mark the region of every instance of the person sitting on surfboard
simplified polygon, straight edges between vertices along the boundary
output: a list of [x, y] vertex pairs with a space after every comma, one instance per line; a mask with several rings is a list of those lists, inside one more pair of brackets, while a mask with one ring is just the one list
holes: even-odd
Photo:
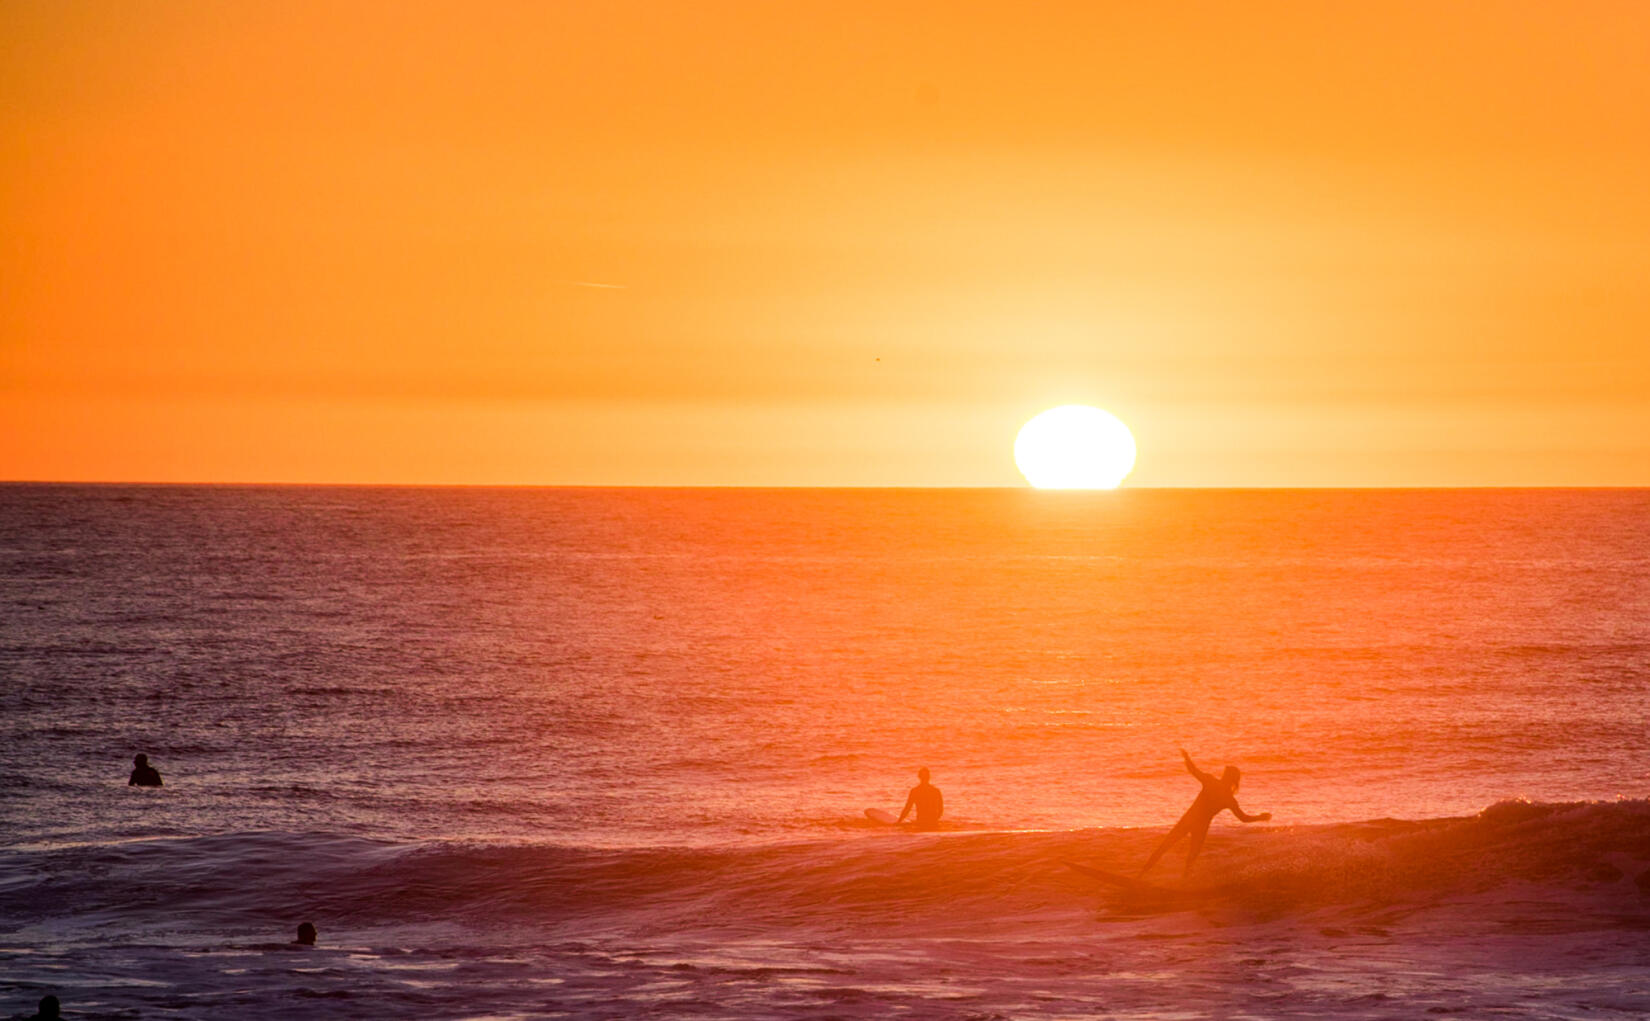
[[1240, 772], [1236, 766], [1228, 765], [1219, 779], [1196, 767], [1185, 750], [1181, 749], [1186, 768], [1200, 783], [1202, 788], [1196, 799], [1149, 858], [1139, 875], [1144, 876], [1169, 849], [1183, 837], [1190, 836], [1185, 866], [1187, 874], [1200, 851], [1214, 816], [1228, 809], [1244, 823], [1271, 820], [1271, 813], [1265, 812], [1255, 815], [1246, 814], [1235, 801], [1235, 793], [1239, 786]]
[[163, 786], [163, 781], [157, 769], [149, 763], [145, 754], [140, 753], [134, 756], [134, 767], [129, 777], [128, 786], [158, 787]]
[[916, 814], [914, 822], [918, 828], [937, 825], [943, 813], [943, 799], [940, 791], [930, 783], [930, 770], [924, 766], [918, 770], [919, 784], [911, 789], [907, 801], [898, 818], [898, 822], [903, 822], [908, 814], [915, 808]]

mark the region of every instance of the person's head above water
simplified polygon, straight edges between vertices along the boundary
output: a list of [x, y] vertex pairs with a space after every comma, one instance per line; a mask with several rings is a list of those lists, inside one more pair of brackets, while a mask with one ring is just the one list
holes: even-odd
[[1234, 792], [1239, 788], [1241, 776], [1240, 771], [1237, 766], [1229, 765], [1225, 767], [1222, 776], [1222, 781], [1230, 790]]
[[296, 943], [304, 945], [314, 945], [317, 937], [317, 929], [311, 922], [306, 922], [298, 925]]
[[927, 783], [930, 779], [930, 771], [927, 767], [923, 767], [918, 770], [917, 774], [920, 782]]
[[134, 756], [133, 762], [135, 766], [140, 768], [147, 765], [147, 754], [139, 753]]
[[61, 1017], [61, 1009], [59, 999], [54, 995], [47, 994], [39, 1002], [36, 1017], [42, 1019], [55, 1019]]

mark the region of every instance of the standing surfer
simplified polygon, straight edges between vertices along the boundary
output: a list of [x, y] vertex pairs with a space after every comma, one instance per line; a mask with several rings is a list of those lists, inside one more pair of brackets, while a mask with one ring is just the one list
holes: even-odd
[[917, 828], [931, 827], [937, 825], [943, 813], [943, 799], [940, 791], [930, 783], [930, 770], [924, 766], [918, 772], [919, 784], [911, 789], [907, 801], [898, 818], [898, 822], [903, 822], [914, 807], [916, 813], [914, 822]]
[[1219, 779], [1198, 769], [1185, 751], [1181, 749], [1186, 768], [1199, 782], [1202, 788], [1196, 799], [1149, 858], [1139, 875], [1144, 876], [1169, 849], [1183, 837], [1190, 836], [1184, 871], [1189, 872], [1193, 861], [1198, 856], [1214, 816], [1227, 808], [1244, 823], [1271, 820], [1271, 813], [1265, 812], [1255, 815], [1245, 813], [1234, 798], [1240, 782], [1240, 772], [1236, 766], [1228, 765]]

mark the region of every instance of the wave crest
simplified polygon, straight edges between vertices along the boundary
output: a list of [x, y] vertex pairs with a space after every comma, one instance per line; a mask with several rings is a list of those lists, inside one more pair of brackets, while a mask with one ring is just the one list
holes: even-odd
[[1100, 885], [1061, 866], [1066, 859], [1129, 874], [1148, 854], [1162, 830], [1116, 830], [918, 835], [888, 832], [793, 844], [712, 848], [605, 849], [534, 844], [395, 843], [323, 834], [254, 833], [0, 854], [0, 916], [22, 923], [65, 917], [139, 923], [180, 913], [228, 926], [310, 917], [338, 926], [410, 921], [504, 922], [571, 928], [819, 928], [868, 922], [882, 928], [978, 927], [981, 923], [1080, 917], [1086, 909], [1195, 910], [1275, 917], [1338, 905], [1356, 909], [1504, 903], [1513, 885], [1520, 903], [1544, 902], [1556, 913], [1650, 927], [1650, 800], [1599, 803], [1499, 802], [1474, 817], [1412, 821], [1388, 819], [1328, 826], [1225, 829], [1214, 832], [1191, 878], [1182, 881], [1174, 852], [1151, 877], [1162, 893], [1133, 895]]

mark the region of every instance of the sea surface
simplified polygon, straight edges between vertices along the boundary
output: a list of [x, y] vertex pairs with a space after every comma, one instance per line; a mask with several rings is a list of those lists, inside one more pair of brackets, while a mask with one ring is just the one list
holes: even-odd
[[[1643, 1017], [1650, 1001], [1650, 491], [680, 490], [76, 486], [0, 485], [0, 1017], [27, 1013], [49, 991], [77, 1018], [1198, 1018]], [[1134, 873], [1197, 792], [1179, 749], [1209, 770], [1242, 768], [1241, 805], [1270, 823], [1219, 819], [1189, 875], [1177, 848], [1137, 891], [1100, 884], [1061, 862]], [[874, 825], [864, 808], [898, 810], [922, 765], [946, 795], [946, 819], [935, 833]], [[125, 785], [139, 751], [166, 777], [160, 790]], [[321, 930], [316, 948], [286, 946], [302, 920]]]

